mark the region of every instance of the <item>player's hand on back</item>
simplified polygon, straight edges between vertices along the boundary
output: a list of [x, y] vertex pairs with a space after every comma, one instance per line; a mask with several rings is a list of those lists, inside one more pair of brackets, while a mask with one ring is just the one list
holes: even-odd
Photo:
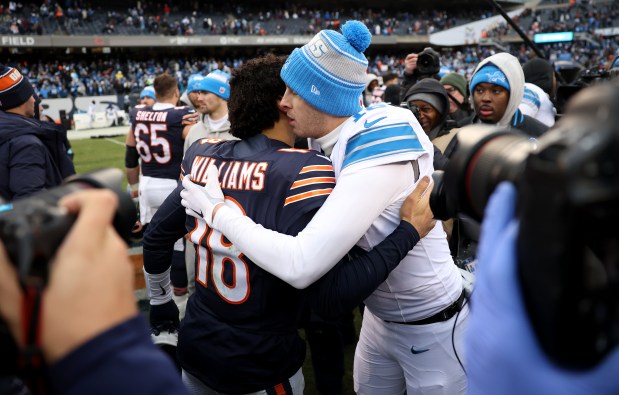
[[182, 117], [182, 125], [191, 125], [196, 124], [199, 120], [199, 114], [196, 112], [192, 112], [187, 114]]
[[430, 196], [434, 185], [428, 176], [424, 176], [419, 182], [414, 190], [407, 198], [401, 208], [400, 213], [402, 219], [412, 224], [419, 234], [421, 238], [425, 237], [436, 225], [436, 220], [434, 220], [432, 211], [430, 207]]

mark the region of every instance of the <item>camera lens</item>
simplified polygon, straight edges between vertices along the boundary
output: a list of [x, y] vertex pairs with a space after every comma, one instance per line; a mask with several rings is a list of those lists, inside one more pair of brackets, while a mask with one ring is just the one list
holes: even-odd
[[502, 127], [482, 125], [471, 125], [460, 130], [457, 135], [458, 143], [458, 149], [450, 161], [445, 173], [434, 177], [436, 182], [441, 183], [435, 185], [436, 194], [432, 195], [430, 203], [433, 211], [439, 219], [455, 218], [459, 212], [478, 220], [482, 219], [485, 206], [491, 194], [499, 182], [508, 180], [516, 183], [524, 167], [525, 160], [536, 145], [526, 135], [507, 127]]

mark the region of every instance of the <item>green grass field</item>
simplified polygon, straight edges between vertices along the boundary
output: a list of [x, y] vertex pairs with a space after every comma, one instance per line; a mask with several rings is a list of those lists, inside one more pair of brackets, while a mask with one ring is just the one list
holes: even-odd
[[[76, 172], [79, 174], [106, 167], [118, 168], [124, 172], [125, 140], [125, 135], [116, 137], [91, 139], [75, 140], [71, 141], [72, 148], [74, 153], [74, 163], [76, 168]], [[126, 190], [126, 179], [123, 179], [122, 190]]]
[[[106, 167], [118, 168], [124, 171], [124, 164], [125, 146], [124, 148], [125, 135], [116, 137], [78, 140], [71, 141], [72, 148], [75, 154], [74, 159], [76, 170], [78, 174]], [[355, 344], [345, 346], [345, 371], [342, 395], [354, 395], [352, 380], [352, 367]], [[307, 354], [303, 369], [306, 384], [305, 391], [305, 395], [320, 395], [315, 388], [310, 350], [308, 346]], [[358, 333], [360, 322], [360, 316], [355, 309], [355, 325]], [[126, 190], [126, 179], [123, 179], [122, 190]], [[300, 334], [304, 339], [304, 333], [301, 329]]]

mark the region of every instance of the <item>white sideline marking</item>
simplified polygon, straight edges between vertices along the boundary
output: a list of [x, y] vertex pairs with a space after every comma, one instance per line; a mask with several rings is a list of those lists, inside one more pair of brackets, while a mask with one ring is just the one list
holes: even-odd
[[120, 142], [116, 140], [109, 138], [105, 138], [104, 140], [109, 142], [117, 144], [123, 146], [125, 146], [125, 143], [124, 142]]

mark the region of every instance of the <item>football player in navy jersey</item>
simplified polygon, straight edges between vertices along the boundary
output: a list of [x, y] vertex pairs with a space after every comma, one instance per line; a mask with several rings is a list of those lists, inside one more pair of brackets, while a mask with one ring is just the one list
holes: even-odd
[[[231, 393], [238, 394], [303, 394], [304, 381], [301, 369], [305, 356], [305, 345], [297, 331], [299, 316], [306, 301], [320, 313], [328, 317], [350, 310], [373, 291], [422, 236], [435, 226], [429, 208], [420, 206], [413, 216], [414, 226], [404, 220], [394, 233], [397, 241], [387, 240], [369, 253], [350, 262], [343, 262], [306, 290], [298, 290], [258, 267], [220, 233], [211, 229], [204, 219], [185, 215], [180, 193], [184, 186], [180, 183], [154, 216], [143, 240], [145, 270], [151, 302], [151, 325], [156, 326], [166, 321], [178, 321], [166, 280], [170, 265], [171, 244], [187, 232], [196, 250], [196, 293], [190, 297], [179, 335], [177, 356], [183, 369], [183, 380], [191, 394]], [[216, 164], [222, 174], [221, 185], [226, 194], [226, 204], [268, 228], [295, 236], [304, 227], [327, 198], [334, 186], [334, 174], [330, 160], [316, 150], [291, 149], [295, 139], [280, 102], [286, 88], [279, 74], [285, 58], [268, 55], [251, 61], [233, 71], [229, 105], [232, 134], [241, 141], [198, 140], [187, 151], [181, 168], [184, 182], [206, 183]], [[425, 184], [415, 192], [421, 196], [430, 179], [425, 179]]]
[[[145, 227], [149, 224], [154, 214], [171, 191], [175, 188], [180, 172], [180, 166], [183, 156], [184, 139], [193, 125], [198, 121], [198, 114], [188, 106], [177, 106], [180, 96], [176, 78], [165, 73], [155, 77], [154, 86], [157, 102], [151, 106], [139, 104], [130, 113], [131, 129], [126, 138], [126, 170], [128, 182], [132, 191], [139, 190], [140, 223]], [[180, 295], [187, 293], [187, 280], [184, 262], [184, 251], [183, 240], [179, 239], [174, 247], [173, 268], [171, 275], [175, 294]]]

